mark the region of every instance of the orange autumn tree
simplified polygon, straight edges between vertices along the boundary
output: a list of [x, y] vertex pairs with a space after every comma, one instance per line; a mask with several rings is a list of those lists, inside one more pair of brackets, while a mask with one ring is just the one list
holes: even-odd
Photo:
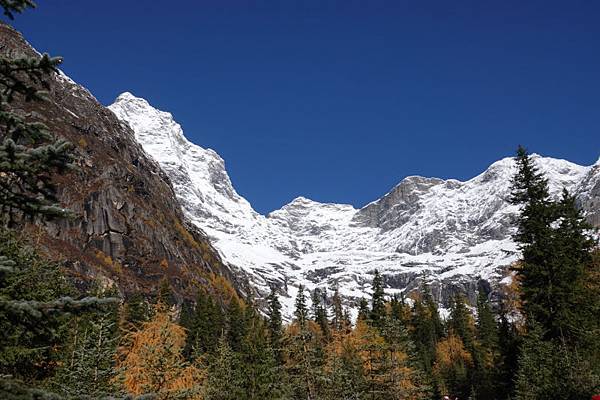
[[448, 337], [438, 343], [436, 347], [436, 357], [433, 369], [433, 373], [439, 389], [443, 394], [448, 394], [455, 395], [458, 393], [462, 394], [469, 391], [468, 382], [468, 374], [469, 370], [473, 365], [473, 360], [472, 355], [466, 350], [461, 338], [451, 332]]
[[203, 376], [202, 371], [186, 362], [182, 354], [186, 337], [185, 329], [171, 321], [169, 314], [165, 308], [158, 305], [154, 317], [149, 321], [142, 324], [140, 329], [132, 332], [127, 335], [124, 346], [119, 350], [119, 368], [122, 372], [122, 379], [125, 390], [131, 395], [152, 394], [156, 395], [158, 399], [178, 398], [201, 399], [198, 392]]

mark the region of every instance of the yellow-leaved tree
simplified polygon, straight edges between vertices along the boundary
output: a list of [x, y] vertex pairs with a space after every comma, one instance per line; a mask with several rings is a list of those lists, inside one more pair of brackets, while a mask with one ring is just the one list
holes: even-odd
[[171, 321], [170, 315], [164, 307], [158, 306], [154, 316], [150, 321], [143, 323], [139, 329], [128, 334], [124, 343], [119, 352], [119, 367], [124, 388], [131, 395], [151, 394], [156, 395], [158, 399], [183, 398], [198, 400], [202, 398], [199, 392], [203, 377], [202, 371], [186, 361], [182, 354], [186, 337], [185, 329]]
[[453, 395], [469, 393], [470, 389], [468, 376], [469, 368], [473, 366], [473, 360], [472, 356], [466, 349], [460, 337], [450, 332], [448, 337], [438, 343], [436, 347], [436, 359], [433, 368], [433, 373], [439, 390], [444, 394]]

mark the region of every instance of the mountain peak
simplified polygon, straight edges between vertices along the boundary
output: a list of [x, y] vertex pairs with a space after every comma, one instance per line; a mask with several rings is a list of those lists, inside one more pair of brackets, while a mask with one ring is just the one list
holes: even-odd
[[[338, 285], [342, 294], [352, 300], [363, 296], [372, 278], [367, 271], [379, 269], [396, 291], [418, 287], [421, 279], [436, 281], [440, 290], [435, 296], [444, 302], [451, 296], [453, 290], [443, 289], [452, 286], [469, 291], [477, 285], [464, 286], [466, 282], [484, 279], [492, 284], [501, 280], [504, 268], [516, 259], [519, 251], [511, 238], [514, 231], [513, 220], [517, 208], [509, 203], [510, 183], [515, 168], [513, 158], [507, 157], [492, 164], [481, 174], [464, 182], [459, 180], [408, 176], [384, 196], [359, 210], [350, 205], [318, 202], [300, 195], [280, 209], [263, 216], [254, 211], [249, 203], [235, 191], [222, 160], [217, 153], [189, 142], [170, 114], [155, 109], [144, 100], [125, 92], [110, 107], [117, 116], [130, 124], [143, 148], [157, 160], [172, 181], [177, 196], [188, 218], [208, 235], [224, 259], [233, 266], [264, 295], [273, 285], [289, 295], [282, 298], [286, 316], [292, 314], [294, 289], [301, 284], [309, 289]], [[537, 165], [548, 177], [552, 192], [566, 187], [574, 193], [579, 188], [588, 169], [569, 162], [534, 155]]]

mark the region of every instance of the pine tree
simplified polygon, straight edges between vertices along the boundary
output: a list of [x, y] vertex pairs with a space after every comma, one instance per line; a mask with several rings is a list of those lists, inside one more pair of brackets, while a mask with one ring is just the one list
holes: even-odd
[[125, 301], [122, 314], [122, 322], [124, 330], [134, 329], [138, 329], [143, 322], [147, 322], [150, 317], [150, 309], [143, 296], [140, 292], [135, 292], [128, 297]]
[[487, 297], [483, 291], [479, 291], [477, 306], [476, 335], [476, 343], [472, 351], [475, 365], [472, 382], [474, 394], [479, 398], [494, 398], [498, 393], [497, 385], [499, 376], [498, 372], [498, 368], [501, 362], [500, 353], [498, 346], [499, 341], [498, 334], [498, 327], [494, 315], [491, 311]]
[[412, 339], [415, 345], [417, 353], [423, 365], [424, 370], [429, 373], [431, 372], [435, 357], [435, 350], [439, 341], [443, 336], [444, 330], [436, 304], [427, 287], [423, 284], [421, 293], [422, 299], [417, 298], [414, 303], [411, 323], [412, 331]]
[[227, 330], [227, 338], [229, 346], [234, 352], [240, 352], [242, 348], [242, 343], [247, 331], [247, 319], [241, 304], [237, 299], [232, 299], [227, 310], [227, 321], [228, 325]]
[[363, 363], [357, 344], [353, 337], [349, 335], [344, 331], [336, 330], [333, 335], [333, 339], [328, 345], [326, 353], [327, 357], [325, 368], [324, 398], [328, 400], [353, 400], [365, 398], [367, 392], [369, 388]]
[[371, 304], [370, 317], [371, 323], [375, 326], [380, 328], [383, 326], [386, 315], [384, 286], [383, 279], [380, 274], [378, 270], [375, 270], [372, 285], [372, 293]]
[[365, 298], [361, 298], [358, 305], [358, 314], [357, 319], [360, 320], [364, 321], [368, 321], [370, 317], [370, 312], [368, 302]]
[[554, 324], [553, 312], [557, 310], [552, 291], [555, 285], [562, 285], [554, 279], [556, 266], [552, 264], [554, 248], [552, 224], [556, 216], [556, 208], [549, 198], [548, 185], [546, 180], [535, 165], [534, 161], [524, 148], [519, 146], [515, 160], [517, 165], [517, 173], [513, 178], [511, 203], [521, 206], [521, 213], [518, 222], [518, 231], [514, 238], [520, 245], [522, 253], [522, 262], [515, 270], [520, 285], [521, 299], [524, 313], [532, 322], [536, 321], [541, 324], [544, 329], [550, 330]]
[[305, 326], [308, 318], [308, 310], [306, 302], [306, 299], [304, 291], [304, 286], [299, 284], [298, 292], [295, 303], [295, 309], [294, 313], [296, 320], [300, 326]]
[[293, 399], [304, 400], [315, 400], [319, 398], [321, 392], [322, 378], [322, 372], [325, 358], [321, 328], [315, 323], [307, 319], [306, 301], [303, 286], [300, 286], [296, 300], [295, 320], [287, 329], [285, 335], [285, 368], [290, 380], [290, 388]]
[[272, 349], [276, 360], [280, 366], [283, 362], [282, 339], [283, 334], [282, 321], [281, 306], [276, 291], [272, 287], [271, 292], [267, 298], [268, 310], [267, 308], [268, 328], [270, 343]]
[[161, 280], [159, 286], [159, 291], [156, 300], [157, 303], [160, 303], [168, 307], [172, 307], [175, 303], [175, 300], [173, 294], [173, 290], [169, 281], [167, 277], [166, 277]]
[[243, 341], [242, 349], [239, 355], [242, 363], [243, 373], [243, 385], [245, 393], [245, 398], [251, 400], [262, 400], [266, 398], [278, 399], [284, 397], [287, 393], [287, 386], [282, 366], [276, 359], [275, 353], [268, 340], [265, 334], [267, 331], [267, 324], [253, 306], [246, 309], [247, 313], [247, 331]]
[[463, 343], [470, 352], [473, 348], [474, 344], [474, 323], [471, 312], [466, 308], [466, 300], [462, 294], [457, 293], [452, 300], [450, 308], [450, 317], [448, 323], [448, 328], [453, 334], [458, 335]]
[[496, 365], [497, 373], [497, 380], [496, 391], [498, 399], [508, 399], [514, 392], [514, 378], [517, 372], [520, 343], [520, 336], [514, 324], [510, 322], [505, 305], [501, 303], [500, 310], [500, 319], [498, 333], [498, 339], [500, 354], [498, 364]]
[[181, 324], [188, 332], [184, 353], [188, 359], [194, 359], [205, 354], [209, 354], [215, 351], [219, 340], [225, 329], [225, 318], [219, 305], [214, 302], [212, 298], [201, 289], [197, 295], [195, 307], [192, 318], [188, 314]]
[[427, 382], [426, 375], [419, 362], [415, 349], [415, 345], [411, 340], [407, 330], [403, 323], [400, 319], [389, 316], [385, 321], [381, 333], [385, 341], [385, 346], [383, 355], [386, 374], [384, 378], [384, 385], [387, 389], [387, 398], [394, 399], [423, 399], [429, 397], [430, 393], [430, 388]]
[[346, 324], [344, 313], [343, 305], [342, 303], [342, 299], [339, 293], [339, 289], [336, 285], [332, 299], [333, 315], [332, 324], [333, 330], [340, 332], [346, 330], [348, 326]]
[[239, 358], [231, 349], [225, 336], [222, 336], [219, 340], [214, 357], [211, 362], [203, 389], [203, 399], [208, 400], [237, 400], [246, 398], [243, 383], [242, 371]]
[[576, 206], [575, 198], [564, 189], [563, 195], [556, 207], [558, 226], [555, 230], [553, 250], [553, 267], [552, 288], [547, 288], [553, 297], [546, 319], [547, 336], [563, 339], [572, 344], [576, 343], [590, 331], [600, 316], [589, 309], [590, 302], [589, 297], [595, 296], [586, 289], [586, 267], [592, 263], [592, 251], [596, 243], [589, 234], [592, 228], [585, 220], [581, 211]]
[[323, 333], [323, 337], [327, 342], [330, 338], [329, 322], [327, 313], [327, 309], [325, 305], [325, 300], [326, 292], [322, 293], [319, 288], [315, 288], [312, 294], [313, 319], [321, 329], [322, 335]]
[[600, 385], [600, 379], [593, 371], [593, 366], [578, 353], [572, 351], [567, 345], [543, 338], [543, 330], [534, 324], [529, 331], [524, 341], [521, 355], [519, 359], [519, 370], [516, 380], [516, 400], [522, 400], [563, 399], [567, 400], [590, 399]]
[[77, 398], [100, 398], [115, 394], [117, 390], [115, 382], [116, 373], [114, 364], [116, 353], [118, 338], [116, 306], [108, 312], [100, 315], [87, 315], [73, 320], [73, 333], [72, 344], [68, 347], [68, 354], [62, 362], [62, 367], [52, 379], [52, 386], [56, 392], [68, 397]]

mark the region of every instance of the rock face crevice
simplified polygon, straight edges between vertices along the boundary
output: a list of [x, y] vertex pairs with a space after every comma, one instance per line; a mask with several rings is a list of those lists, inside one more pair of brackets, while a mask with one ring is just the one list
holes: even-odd
[[[81, 282], [97, 279], [115, 283], [124, 294], [136, 290], [153, 293], [162, 279], [168, 279], [173, 286], [177, 297], [193, 297], [198, 285], [207, 284], [211, 273], [234, 278], [201, 230], [186, 222], [169, 178], [135, 139], [133, 131], [93, 97], [90, 92], [61, 74], [49, 78], [48, 102], [17, 102], [13, 105], [29, 115], [30, 120], [44, 122], [55, 135], [68, 139], [75, 145], [77, 171], [55, 178], [60, 203], [74, 212], [75, 218], [50, 221], [36, 225], [28, 225], [25, 229], [38, 235], [38, 240], [52, 257], [68, 261], [73, 273], [81, 278]], [[2, 53], [36, 56], [37, 52], [11, 27], [0, 23], [0, 39], [3, 44]]]

